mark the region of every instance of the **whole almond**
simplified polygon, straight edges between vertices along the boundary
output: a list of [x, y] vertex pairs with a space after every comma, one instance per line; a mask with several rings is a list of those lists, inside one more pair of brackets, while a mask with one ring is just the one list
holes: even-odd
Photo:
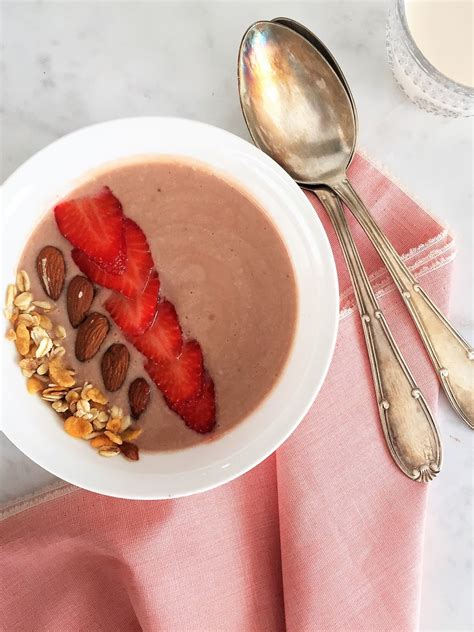
[[74, 277], [68, 285], [67, 294], [67, 309], [70, 322], [73, 327], [79, 326], [86, 316], [90, 308], [94, 295], [94, 289], [92, 284], [86, 277], [78, 275]]
[[45, 246], [38, 255], [36, 261], [37, 272], [42, 286], [46, 294], [54, 300], [58, 299], [61, 293], [64, 284], [65, 276], [65, 261], [62, 252], [58, 249], [52, 246]]
[[115, 343], [110, 346], [104, 354], [102, 358], [101, 367], [102, 375], [104, 384], [107, 390], [112, 391], [117, 391], [122, 385], [125, 380], [128, 369], [130, 357], [129, 352], [125, 345], [119, 343]]
[[77, 359], [82, 362], [86, 361], [95, 356], [108, 333], [110, 326], [107, 318], [102, 314], [93, 311], [81, 324], [78, 329], [76, 338], [75, 351]]
[[121, 452], [127, 458], [134, 461], [139, 460], [139, 449], [135, 444], [127, 442], [123, 442], [119, 447]]
[[140, 377], [135, 379], [130, 385], [128, 394], [131, 416], [137, 420], [147, 407], [149, 402], [150, 394], [150, 387], [146, 380]]

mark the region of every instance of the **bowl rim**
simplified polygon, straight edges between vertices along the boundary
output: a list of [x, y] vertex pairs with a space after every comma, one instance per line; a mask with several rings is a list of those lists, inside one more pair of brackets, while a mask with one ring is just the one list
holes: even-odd
[[[339, 318], [339, 297], [337, 275], [334, 259], [327, 235], [313, 208], [300, 188], [280, 166], [263, 152], [247, 141], [223, 129], [196, 121], [172, 117], [150, 116], [116, 119], [81, 128], [56, 140], [36, 153], [16, 169], [3, 184], [2, 189], [17, 187], [23, 175], [30, 169], [40, 165], [45, 153], [84, 134], [89, 134], [109, 126], [128, 126], [136, 124], [156, 123], [199, 129], [214, 135], [221, 135], [222, 139], [239, 145], [242, 150], [262, 162], [286, 182], [295, 196], [300, 196], [301, 207], [308, 206], [312, 213], [314, 230], [318, 235], [318, 242], [324, 262], [330, 295], [326, 296], [328, 315], [328, 321], [331, 325], [325, 344], [325, 351], [322, 367], [312, 386], [312, 395], [307, 397], [304, 406], [300, 406], [298, 414], [292, 422], [287, 424], [285, 431], [278, 432], [278, 439], [273, 441], [264, 449], [257, 450], [251, 458], [244, 458], [243, 462], [223, 470], [217, 480], [208, 480], [204, 478], [187, 489], [171, 494], [156, 493], [124, 492], [109, 488], [100, 481], [95, 485], [88, 484], [64, 475], [58, 468], [37, 458], [31, 451], [18, 444], [7, 428], [1, 430], [26, 456], [51, 473], [77, 486], [94, 492], [127, 499], [156, 499], [180, 497], [203, 492], [224, 484], [242, 475], [260, 463], [276, 450], [296, 428], [309, 410], [325, 379], [334, 352]], [[285, 369], [291, 362], [288, 358]], [[35, 215], [34, 221], [38, 221], [38, 215]], [[128, 157], [133, 158], [132, 152]]]

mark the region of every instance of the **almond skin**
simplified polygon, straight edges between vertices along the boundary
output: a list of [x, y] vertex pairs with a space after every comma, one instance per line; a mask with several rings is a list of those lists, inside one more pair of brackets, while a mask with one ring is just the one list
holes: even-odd
[[58, 249], [52, 246], [44, 246], [38, 255], [36, 261], [37, 272], [42, 286], [46, 294], [55, 301], [59, 298], [64, 284], [66, 267], [64, 258], [62, 252]]
[[101, 368], [104, 385], [108, 391], [118, 391], [124, 382], [127, 374], [130, 357], [129, 352], [125, 345], [116, 342], [109, 347], [102, 357]]
[[88, 312], [94, 297], [94, 289], [92, 284], [86, 277], [78, 275], [74, 277], [68, 285], [67, 294], [67, 309], [70, 322], [73, 327], [78, 327], [85, 318]]
[[123, 442], [119, 447], [123, 455], [127, 458], [134, 461], [139, 460], [139, 451], [138, 447], [134, 444], [127, 442]]
[[138, 419], [143, 412], [144, 412], [148, 405], [150, 397], [150, 387], [144, 378], [136, 378], [130, 385], [128, 395], [131, 414], [132, 418]]
[[108, 319], [102, 314], [93, 311], [81, 324], [78, 329], [77, 334], [75, 348], [75, 353], [78, 360], [82, 362], [89, 360], [95, 356], [106, 337], [110, 327]]

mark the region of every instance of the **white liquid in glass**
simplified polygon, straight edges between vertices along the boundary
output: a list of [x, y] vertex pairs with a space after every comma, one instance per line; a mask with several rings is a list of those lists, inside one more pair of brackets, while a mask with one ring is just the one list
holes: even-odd
[[456, 82], [474, 88], [474, 53], [473, 48], [474, 26], [474, 0], [405, 0], [406, 19], [412, 36], [421, 52], [434, 67], [447, 77]]

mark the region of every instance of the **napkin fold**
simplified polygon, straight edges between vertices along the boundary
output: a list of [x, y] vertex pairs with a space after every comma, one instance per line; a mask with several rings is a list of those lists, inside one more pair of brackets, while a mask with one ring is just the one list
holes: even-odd
[[[305, 419], [278, 452], [242, 477], [216, 490], [184, 499], [150, 502], [125, 501], [97, 495], [68, 486], [4, 508], [0, 531], [2, 552], [0, 600], [4, 630], [93, 631], [213, 632], [218, 631], [399, 631], [417, 628], [427, 486], [409, 481], [394, 464], [383, 439], [362, 330], [344, 261], [331, 226], [315, 198], [308, 194], [328, 233], [336, 259], [341, 291], [341, 320], [334, 358], [323, 388]], [[445, 229], [376, 167], [359, 155], [351, 165], [350, 178], [381, 226], [435, 302], [446, 311], [455, 244]], [[430, 363], [404, 306], [373, 248], [351, 217], [349, 222], [393, 333], [431, 407], [435, 412], [438, 388]]]

